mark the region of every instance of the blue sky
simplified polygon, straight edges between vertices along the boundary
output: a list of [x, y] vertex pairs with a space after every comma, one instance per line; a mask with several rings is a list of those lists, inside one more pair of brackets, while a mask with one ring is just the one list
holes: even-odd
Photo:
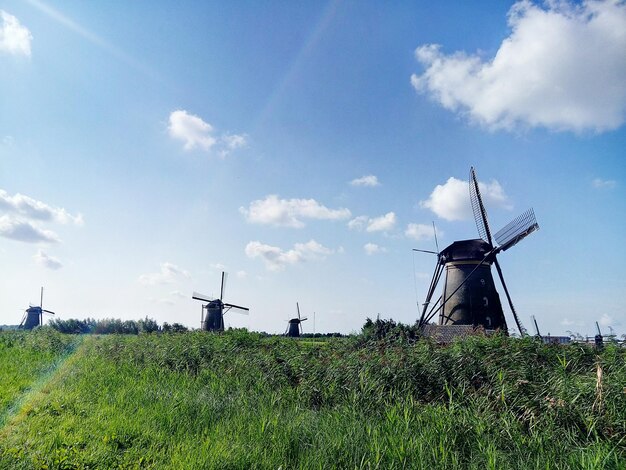
[[626, 332], [625, 220], [626, 4], [613, 1], [548, 4], [528, 2], [201, 2], [55, 2], [0, 0], [0, 260], [4, 273], [0, 288], [0, 324], [17, 324], [28, 302], [37, 303], [40, 286], [45, 285], [44, 304], [63, 318], [145, 317], [199, 327], [200, 307], [190, 293], [218, 294], [221, 269], [229, 272], [225, 300], [252, 308], [249, 316], [226, 315], [226, 325], [282, 333], [298, 302], [309, 318], [315, 311], [316, 331], [358, 331], [367, 317], [381, 316], [412, 324], [418, 317], [416, 302], [423, 302], [434, 265], [432, 256], [412, 253], [412, 248], [434, 249], [431, 222], [437, 225], [440, 248], [456, 240], [478, 237], [470, 209], [467, 182], [470, 166], [477, 167], [493, 231], [532, 206], [542, 229], [499, 257], [520, 318], [529, 330], [533, 314], [544, 332], [593, 334], [596, 319], [606, 331]]

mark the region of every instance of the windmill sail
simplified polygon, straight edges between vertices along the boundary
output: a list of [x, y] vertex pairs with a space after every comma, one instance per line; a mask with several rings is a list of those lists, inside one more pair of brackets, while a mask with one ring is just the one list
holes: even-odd
[[490, 228], [488, 222], [485, 208], [483, 203], [475, 171], [473, 167], [470, 168], [470, 200], [476, 224], [480, 237], [491, 245], [493, 245]]
[[213, 298], [205, 295], [194, 291], [192, 295], [192, 299], [199, 300], [207, 302], [210, 302], [216, 299]]
[[495, 238], [500, 246], [499, 251], [505, 251], [513, 246], [539, 228], [533, 209], [531, 208], [516, 218], [496, 233]]
[[233, 310], [236, 313], [247, 315], [249, 314], [249, 308], [239, 306], [232, 304], [227, 303], [223, 303], [224, 307], [228, 309], [229, 311]]

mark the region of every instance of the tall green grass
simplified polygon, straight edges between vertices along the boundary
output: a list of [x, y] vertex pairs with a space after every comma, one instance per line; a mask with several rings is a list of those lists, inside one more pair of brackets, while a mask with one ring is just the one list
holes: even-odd
[[369, 341], [362, 337], [330, 340], [322, 346], [281, 338], [267, 338], [240, 332], [218, 335], [197, 332], [188, 334], [90, 337], [0, 434], [0, 467], [5, 468], [463, 468], [624, 468], [626, 461], [626, 380], [625, 351], [612, 346], [599, 353], [585, 346], [546, 346], [533, 341], [504, 338], [471, 338], [444, 348], [425, 341]]

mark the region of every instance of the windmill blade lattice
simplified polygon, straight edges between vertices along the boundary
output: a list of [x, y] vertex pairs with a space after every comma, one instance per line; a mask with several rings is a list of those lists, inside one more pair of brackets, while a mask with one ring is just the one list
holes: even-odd
[[470, 168], [470, 182], [469, 186], [470, 192], [470, 200], [478, 232], [480, 237], [491, 245], [493, 245], [490, 228], [488, 222], [485, 208], [482, 199], [475, 171], [473, 167]]
[[504, 251], [510, 248], [539, 228], [533, 209], [531, 208], [517, 217], [495, 234], [495, 238], [500, 246], [500, 250]]

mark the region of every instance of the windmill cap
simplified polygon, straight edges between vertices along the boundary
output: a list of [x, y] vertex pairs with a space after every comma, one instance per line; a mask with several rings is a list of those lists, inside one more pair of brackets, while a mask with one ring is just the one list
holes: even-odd
[[441, 251], [442, 263], [446, 263], [458, 261], [482, 261], [487, 254], [492, 250], [492, 246], [488, 243], [481, 239], [473, 239], [471, 240], [466, 240], [456, 241]]

